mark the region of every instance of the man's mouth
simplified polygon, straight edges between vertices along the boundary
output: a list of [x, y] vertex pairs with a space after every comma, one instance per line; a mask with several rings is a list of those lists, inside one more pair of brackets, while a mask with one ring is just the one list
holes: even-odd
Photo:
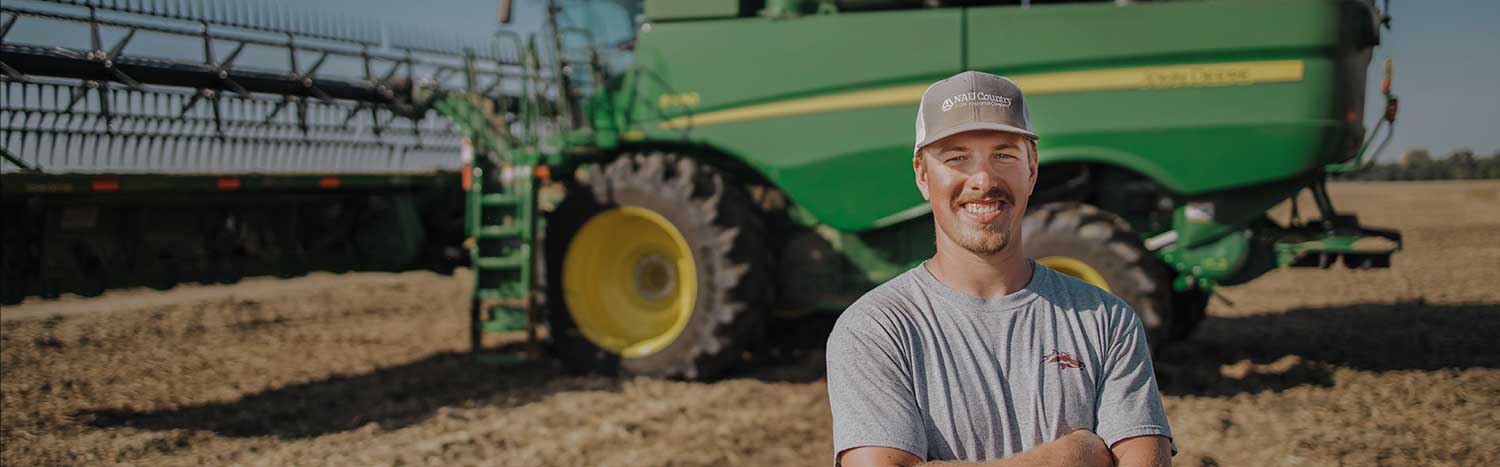
[[979, 223], [988, 223], [1004, 213], [1008, 205], [1005, 201], [997, 199], [983, 199], [965, 202], [960, 204], [960, 209], [972, 220]]

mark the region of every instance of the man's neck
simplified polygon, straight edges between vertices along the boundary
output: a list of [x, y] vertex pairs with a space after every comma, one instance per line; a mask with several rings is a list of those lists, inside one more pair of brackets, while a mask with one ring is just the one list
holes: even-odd
[[1012, 242], [1001, 251], [991, 255], [980, 255], [954, 244], [943, 245], [941, 239], [936, 254], [927, 264], [928, 270], [936, 279], [955, 290], [986, 299], [995, 299], [1021, 290], [1027, 286], [1032, 276], [1032, 265], [1022, 256], [1020, 241]]

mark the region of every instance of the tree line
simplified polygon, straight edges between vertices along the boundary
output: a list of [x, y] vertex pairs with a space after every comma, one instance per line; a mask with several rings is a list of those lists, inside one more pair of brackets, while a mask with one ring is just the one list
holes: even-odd
[[1360, 170], [1334, 175], [1335, 180], [1390, 181], [1416, 180], [1489, 179], [1500, 179], [1500, 149], [1488, 157], [1476, 157], [1472, 149], [1457, 149], [1444, 158], [1435, 160], [1426, 149], [1414, 149], [1406, 151], [1398, 162], [1373, 165]]

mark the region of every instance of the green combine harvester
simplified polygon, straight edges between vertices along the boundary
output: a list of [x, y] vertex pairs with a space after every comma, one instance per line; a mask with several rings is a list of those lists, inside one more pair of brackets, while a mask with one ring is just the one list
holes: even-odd
[[[933, 255], [934, 222], [912, 179], [911, 148], [916, 103], [929, 83], [968, 69], [1009, 76], [1025, 91], [1039, 140], [1040, 178], [1024, 222], [1026, 255], [1126, 299], [1141, 317], [1155, 346], [1190, 334], [1217, 286], [1243, 283], [1284, 266], [1388, 267], [1401, 235], [1367, 227], [1334, 207], [1325, 186], [1330, 173], [1357, 169], [1374, 153], [1369, 144], [1394, 124], [1395, 103], [1386, 80], [1386, 110], [1373, 131], [1363, 126], [1367, 70], [1385, 18], [1371, 0], [1203, 0], [1199, 1], [671, 0], [547, 3], [540, 20], [473, 45], [438, 41], [423, 27], [373, 28], [347, 16], [302, 18], [284, 10], [192, 0], [13, 0], [2, 7], [0, 131], [5, 303], [72, 292], [91, 295], [120, 286], [233, 281], [244, 275], [356, 270], [450, 269], [466, 260], [474, 272], [471, 342], [480, 352], [483, 333], [525, 330], [570, 367], [582, 371], [707, 379], [733, 366], [781, 320], [841, 311], [865, 292]], [[1266, 211], [1306, 190], [1316, 202], [1278, 223]], [[73, 30], [89, 40], [65, 44], [47, 34]], [[501, 22], [509, 21], [510, 2], [500, 1]]]
[[[1362, 227], [1353, 215], [1336, 211], [1325, 189], [1329, 174], [1358, 167], [1369, 144], [1364, 125], [1366, 71], [1384, 19], [1370, 0], [1233, 0], [1142, 3], [1090, 2], [1021, 5], [1011, 2], [647, 0], [629, 48], [633, 64], [621, 70], [604, 70], [598, 48], [569, 53], [567, 29], [557, 27], [558, 9], [549, 7], [551, 49], [560, 50], [547, 85], [520, 109], [498, 109], [453, 96], [441, 108], [464, 128], [476, 148], [467, 204], [475, 267], [474, 335], [546, 323], [553, 352], [573, 369], [688, 378], [710, 377], [733, 364], [765, 334], [767, 320], [809, 313], [839, 312], [862, 293], [933, 255], [933, 220], [912, 181], [910, 148], [915, 105], [927, 84], [966, 69], [1010, 76], [1027, 94], [1040, 140], [1040, 179], [1024, 224], [1027, 256], [1124, 297], [1141, 317], [1154, 344], [1184, 337], [1201, 321], [1214, 288], [1248, 281], [1282, 266], [1386, 267], [1402, 243], [1398, 233]], [[1315, 215], [1278, 224], [1266, 211], [1307, 189], [1313, 194]], [[1387, 86], [1388, 111], [1380, 125], [1394, 122], [1394, 103]], [[550, 113], [537, 111], [548, 96], [557, 100]]]

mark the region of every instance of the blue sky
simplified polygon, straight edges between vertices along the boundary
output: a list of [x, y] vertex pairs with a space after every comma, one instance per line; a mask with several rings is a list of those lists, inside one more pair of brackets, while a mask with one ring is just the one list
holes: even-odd
[[1407, 148], [1426, 148], [1439, 158], [1458, 148], [1472, 148], [1478, 156], [1500, 152], [1500, 0], [1396, 0], [1391, 2], [1392, 30], [1386, 32], [1371, 64], [1367, 119], [1371, 125], [1383, 105], [1378, 93], [1380, 64], [1387, 57], [1393, 58], [1395, 65], [1393, 92], [1401, 99], [1396, 134], [1381, 160], [1395, 160]]
[[[1380, 65], [1387, 56], [1395, 60], [1394, 92], [1402, 99], [1395, 136], [1380, 160], [1394, 161], [1408, 148], [1425, 148], [1439, 158], [1458, 148], [1471, 148], [1478, 156], [1500, 152], [1500, 0], [1393, 0], [1391, 6], [1393, 30], [1383, 31], [1383, 45], [1377, 48], [1369, 70], [1366, 125], [1372, 127], [1385, 106], [1379, 95]], [[271, 0], [277, 3], [288, 3], [354, 18], [367, 18], [389, 24], [442, 24], [442, 28], [421, 32], [436, 36], [484, 38], [499, 27], [496, 17], [498, 0], [449, 0], [427, 1], [401, 0]], [[541, 28], [544, 0], [515, 0], [513, 28], [528, 32]], [[597, 15], [592, 18], [608, 29], [603, 35], [616, 36], [629, 33], [622, 20], [606, 21], [608, 15]], [[574, 19], [581, 19], [573, 7]], [[581, 2], [567, 2], [571, 7]]]

